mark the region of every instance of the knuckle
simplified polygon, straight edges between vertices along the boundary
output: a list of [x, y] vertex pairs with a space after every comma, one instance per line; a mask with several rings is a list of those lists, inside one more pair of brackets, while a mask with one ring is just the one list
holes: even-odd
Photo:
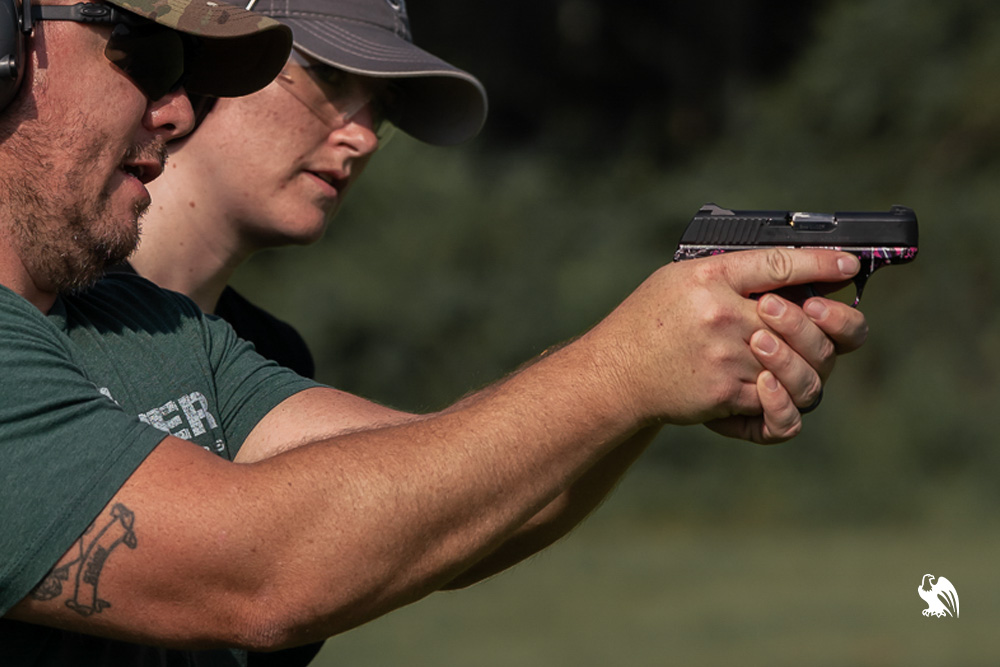
[[817, 353], [826, 361], [832, 361], [837, 355], [855, 350], [863, 345], [867, 336], [867, 325], [862, 321], [860, 325], [849, 321], [823, 331], [825, 334], [817, 347]]
[[778, 444], [789, 440], [795, 437], [801, 432], [802, 426], [802, 421], [801, 416], [793, 405], [790, 410], [776, 418], [773, 415], [770, 419], [765, 416], [764, 431], [764, 438], [758, 443], [765, 445]]
[[846, 323], [841, 337], [850, 343], [845, 346], [849, 351], [858, 348], [866, 342], [869, 331], [867, 320], [858, 312], [859, 319]]
[[775, 444], [789, 440], [797, 436], [801, 432], [802, 426], [802, 422], [800, 418], [797, 418], [783, 429], [773, 442]]
[[791, 253], [785, 249], [779, 248], [768, 250], [766, 257], [766, 265], [772, 279], [781, 283], [787, 282], [792, 277], [793, 269], [793, 259]]
[[819, 348], [818, 353], [821, 364], [832, 364], [836, 358], [837, 352], [836, 346], [833, 341], [825, 337], [819, 340]]
[[822, 392], [822, 383], [817, 375], [814, 379], [802, 394], [801, 403], [797, 403], [798, 407], [803, 408], [813, 405], [819, 398]]
[[698, 284], [704, 285], [711, 284], [717, 281], [720, 275], [720, 272], [724, 271], [724, 264], [714, 261], [694, 261], [691, 266], [691, 278]]
[[730, 309], [716, 302], [708, 301], [699, 309], [697, 315], [703, 327], [710, 331], [714, 331], [724, 329], [734, 321], [734, 315]]
[[847, 338], [852, 337], [853, 332], [857, 332], [862, 325], [862, 321], [859, 321], [855, 315], [856, 311], [846, 306], [838, 304], [838, 308], [831, 308], [827, 326], [830, 330], [831, 335], [841, 338]]
[[741, 362], [741, 350], [723, 342], [718, 343], [707, 345], [702, 349], [702, 356], [700, 362], [703, 368], [712, 368], [717, 377], [724, 378], [738, 384], [735, 377]]
[[715, 405], [726, 406], [735, 406], [739, 404], [742, 395], [741, 388], [741, 383], [732, 379], [726, 379], [717, 383], [714, 388], [712, 400]]
[[783, 443], [797, 436], [801, 429], [801, 420], [784, 425], [775, 425], [765, 424], [763, 428], [763, 433], [757, 438], [753, 438], [757, 445], [768, 446]]
[[838, 304], [834, 302], [821, 326], [828, 339], [831, 340], [836, 353], [847, 352], [854, 350], [864, 344], [868, 336], [868, 324], [864, 315], [859, 311], [844, 304]]

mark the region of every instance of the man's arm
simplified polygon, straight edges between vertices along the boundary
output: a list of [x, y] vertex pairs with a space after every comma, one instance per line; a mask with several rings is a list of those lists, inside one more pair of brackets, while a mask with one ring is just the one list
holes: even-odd
[[[802, 427], [802, 415], [782, 382], [806, 395], [829, 376], [837, 354], [851, 351], [863, 344], [867, 331], [863, 316], [856, 309], [839, 302], [816, 298], [808, 300], [801, 308], [776, 295], [768, 294], [759, 301], [758, 314], [776, 337], [760, 330], [751, 339], [751, 346], [765, 370], [758, 379], [758, 391], [763, 411], [759, 419], [731, 417], [709, 425], [721, 432], [755, 442], [770, 443], [782, 442], [795, 436]], [[444, 588], [454, 588], [467, 586], [506, 569], [550, 545], [569, 532], [599, 506], [652, 441], [659, 429], [652, 426], [639, 432], [594, 466], [567, 490], [525, 524], [508, 540]], [[415, 415], [397, 412], [344, 393], [341, 414], [353, 421], [340, 428], [358, 430], [416, 419]], [[315, 409], [320, 412], [328, 403], [325, 398]], [[255, 456], [261, 457], [275, 453], [258, 450]], [[245, 448], [238, 459], [245, 462], [248, 452]]]
[[[309, 641], [345, 630], [434, 591], [492, 551], [587, 469], [607, 441], [609, 452], [627, 423], [596, 404], [585, 410], [549, 400], [535, 379], [520, 376], [486, 402], [475, 402], [460, 411], [299, 447], [251, 465], [233, 465], [183, 441], [167, 438], [138, 469], [62, 564], [70, 566], [60, 596], [31, 596], [17, 606], [10, 617], [139, 642], [196, 648], [219, 645], [272, 648]], [[553, 358], [532, 368], [531, 376], [562, 375], [573, 361]], [[89, 536], [131, 534], [114, 548]], [[575, 444], [560, 432], [589, 430], [592, 434]], [[570, 429], [555, 423], [568, 417], [580, 424]], [[101, 558], [78, 557], [97, 548]], [[128, 514], [128, 529], [117, 517]]]
[[[624, 466], [634, 454], [621, 446], [642, 431], [666, 423], [694, 423], [735, 417], [763, 424], [758, 386], [763, 367], [746, 342], [764, 326], [750, 294], [800, 282], [839, 281], [853, 272], [837, 267], [837, 252], [774, 252], [741, 254], [659, 270], [603, 322], [579, 339], [452, 410], [379, 428], [343, 434], [242, 465], [232, 464], [169, 436], [140, 466], [61, 564], [68, 573], [59, 593], [44, 583], [9, 614], [13, 618], [146, 643], [191, 647], [230, 645], [272, 649], [325, 637], [358, 625], [455, 581], [516, 534], [603, 461], [619, 456]], [[280, 440], [293, 443], [335, 431], [344, 418], [329, 406], [332, 390], [315, 389], [294, 396], [260, 422], [245, 445], [248, 456]], [[787, 388], [782, 404], [808, 405], [813, 382]], [[97, 534], [122, 537], [112, 547], [93, 538]]]
[[[802, 427], [802, 414], [782, 382], [808, 395], [815, 381], [825, 382], [831, 371], [837, 354], [853, 351], [863, 343], [867, 335], [867, 325], [859, 312], [843, 303], [817, 298], [807, 300], [801, 309], [777, 296], [768, 294], [762, 298], [758, 310], [761, 318], [779, 338], [767, 343], [768, 335], [762, 330], [751, 336], [751, 347], [765, 368], [758, 377], [757, 388], [763, 413], [758, 420], [737, 415], [708, 425], [725, 434], [760, 443], [778, 443], [794, 437]], [[599, 462], [554, 501], [531, 519], [505, 543], [444, 588], [456, 588], [470, 585], [510, 567], [553, 543], [574, 528], [605, 499], [659, 431], [658, 427], [650, 427], [640, 431]]]

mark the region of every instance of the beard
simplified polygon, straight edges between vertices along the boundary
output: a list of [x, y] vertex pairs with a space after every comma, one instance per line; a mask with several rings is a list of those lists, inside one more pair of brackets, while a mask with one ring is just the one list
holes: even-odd
[[[5, 163], [17, 166], [4, 172], [6, 196], [11, 235], [23, 265], [38, 288], [54, 292], [78, 291], [93, 285], [111, 266], [123, 262], [137, 247], [140, 231], [139, 220], [149, 201], [137, 203], [131, 211], [116, 213], [113, 206], [111, 177], [122, 163], [137, 157], [154, 157], [163, 163], [167, 151], [161, 142], [132, 146], [119, 161], [113, 157], [113, 147], [122, 145], [115, 138], [77, 122], [62, 125], [70, 130], [36, 124], [27, 132], [14, 132], [4, 142]], [[101, 169], [110, 170], [101, 187], [94, 185]]]

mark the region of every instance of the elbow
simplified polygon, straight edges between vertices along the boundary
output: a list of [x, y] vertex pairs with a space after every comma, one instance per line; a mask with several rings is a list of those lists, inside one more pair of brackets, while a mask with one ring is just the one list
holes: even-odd
[[268, 652], [306, 643], [313, 637], [306, 635], [309, 628], [318, 625], [318, 612], [309, 617], [309, 611], [315, 609], [314, 601], [303, 598], [305, 587], [297, 585], [294, 579], [282, 576], [265, 562], [257, 559], [249, 568], [250, 559], [245, 559], [223, 572], [218, 571], [209, 579], [202, 579], [197, 595], [186, 600], [184, 604], [188, 611], [178, 615], [176, 607], [172, 617], [183, 623], [177, 635], [186, 638], [186, 648], [214, 649], [232, 648], [258, 652]]
[[233, 615], [232, 621], [224, 631], [229, 635], [224, 639], [225, 646], [256, 652], [270, 652], [293, 647], [325, 639], [326, 635], [318, 630], [316, 619], [305, 618], [301, 609], [295, 610], [291, 605], [271, 599], [254, 598], [240, 604], [238, 612]]
[[318, 642], [357, 626], [373, 617], [364, 613], [365, 603], [357, 600], [337, 600], [335, 595], [317, 596], [317, 588], [301, 587], [289, 582], [289, 586], [277, 587], [281, 592], [268, 591], [243, 596], [240, 601], [229, 606], [232, 623], [228, 627], [227, 646], [257, 652], [270, 652]]

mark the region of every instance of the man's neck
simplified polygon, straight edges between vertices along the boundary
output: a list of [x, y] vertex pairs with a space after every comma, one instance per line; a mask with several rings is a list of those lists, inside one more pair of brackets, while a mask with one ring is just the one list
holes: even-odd
[[39, 285], [33, 278], [31, 273], [16, 250], [16, 246], [5, 232], [0, 231], [0, 284], [23, 297], [44, 313], [48, 313], [58, 296], [58, 292]]

